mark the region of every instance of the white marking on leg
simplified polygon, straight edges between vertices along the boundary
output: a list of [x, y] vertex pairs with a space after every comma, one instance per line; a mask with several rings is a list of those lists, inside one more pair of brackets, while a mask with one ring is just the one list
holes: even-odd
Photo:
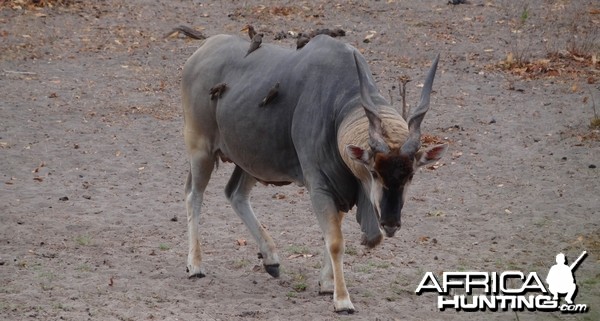
[[320, 285], [319, 294], [334, 294], [334, 280], [332, 264], [331, 258], [329, 254], [328, 246], [325, 246], [323, 254], [323, 266], [320, 273], [320, 279], [319, 283]]

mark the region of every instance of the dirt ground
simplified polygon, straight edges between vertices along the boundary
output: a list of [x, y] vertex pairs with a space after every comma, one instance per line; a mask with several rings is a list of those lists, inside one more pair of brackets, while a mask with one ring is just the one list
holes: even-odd
[[[600, 320], [600, 131], [590, 126], [596, 108], [600, 113], [600, 7], [596, 1], [515, 1], [471, 0], [469, 4], [449, 5], [444, 0], [412, 1], [266, 1], [226, 1], [215, 3], [196, 1], [40, 1], [36, 7], [25, 1], [0, 1], [0, 319], [5, 320], [458, 320]], [[295, 38], [274, 39], [277, 32], [308, 31], [320, 28], [343, 28], [347, 33], [340, 40], [358, 47], [369, 62], [382, 93], [399, 105], [398, 76], [409, 75], [407, 101], [415, 105], [428, 65], [437, 52], [442, 53], [430, 109], [423, 123], [423, 132], [450, 145], [444, 160], [417, 173], [404, 209], [402, 230], [371, 251], [360, 245], [360, 231], [352, 211], [343, 222], [346, 240], [345, 269], [349, 292], [358, 312], [351, 316], [335, 315], [330, 297], [316, 294], [324, 243], [304, 187], [256, 187], [251, 197], [255, 210], [276, 241], [282, 258], [282, 276], [276, 280], [263, 271], [255, 242], [225, 200], [223, 189], [233, 167], [224, 163], [214, 174], [205, 197], [200, 234], [204, 247], [205, 279], [186, 278], [187, 233], [183, 186], [188, 167], [183, 141], [179, 85], [182, 65], [201, 43], [179, 35], [163, 38], [174, 27], [184, 23], [210, 35], [225, 33], [245, 36], [240, 30], [248, 22], [265, 34], [265, 41], [294, 48]], [[559, 251], [573, 261], [584, 249], [590, 253], [575, 272], [579, 291], [575, 301], [590, 306], [588, 314], [562, 314], [558, 312], [476, 312], [438, 311], [435, 293], [414, 294], [424, 272], [518, 270], [545, 278]]]

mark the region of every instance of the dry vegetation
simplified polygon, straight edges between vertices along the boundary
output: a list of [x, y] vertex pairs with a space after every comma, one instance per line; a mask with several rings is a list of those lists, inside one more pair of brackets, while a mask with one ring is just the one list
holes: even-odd
[[[600, 70], [600, 7], [596, 7], [592, 4], [584, 1], [557, 1], [545, 7], [535, 9], [526, 3], [505, 2], [506, 15], [510, 18], [506, 25], [511, 29], [512, 38], [504, 40], [510, 49], [507, 53], [505, 59], [491, 67], [498, 68], [523, 78], [532, 78], [565, 76], [577, 78], [581, 77], [586, 79], [587, 83], [592, 84], [597, 83]], [[541, 41], [546, 52], [536, 53], [532, 52], [531, 45]], [[572, 34], [565, 40], [558, 40], [565, 38], [557, 36], [562, 33]]]
[[6, 0], [0, 2], [0, 7], [9, 7], [15, 9], [32, 9], [44, 7], [67, 6], [74, 5], [72, 4], [83, 2], [79, 0]]

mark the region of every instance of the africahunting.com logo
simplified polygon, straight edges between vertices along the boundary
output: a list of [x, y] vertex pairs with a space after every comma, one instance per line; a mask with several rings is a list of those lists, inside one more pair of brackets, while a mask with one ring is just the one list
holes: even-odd
[[[546, 288], [536, 272], [531, 272], [526, 275], [522, 271], [486, 272], [442, 272], [441, 281], [431, 272], [426, 272], [415, 291], [417, 295], [427, 292], [438, 292], [437, 306], [440, 310], [453, 309], [460, 311], [496, 311], [500, 310], [529, 311], [561, 311], [565, 313], [580, 313], [589, 311], [587, 304], [575, 304], [573, 300], [577, 292], [577, 287], [574, 276], [574, 272], [586, 256], [588, 252], [584, 251], [569, 267], [564, 253], [556, 254], [556, 264], [551, 267], [546, 278]], [[564, 297], [565, 303], [560, 304], [560, 298]], [[465, 294], [452, 294], [460, 291]]]

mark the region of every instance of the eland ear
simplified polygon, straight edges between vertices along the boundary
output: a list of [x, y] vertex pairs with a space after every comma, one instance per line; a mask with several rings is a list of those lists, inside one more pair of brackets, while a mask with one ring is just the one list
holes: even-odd
[[357, 161], [365, 165], [368, 165], [371, 158], [371, 152], [360, 147], [355, 145], [350, 144], [346, 146], [346, 152], [350, 157], [352, 160]]
[[419, 150], [415, 155], [415, 158], [417, 162], [417, 168], [437, 161], [444, 155], [447, 150], [448, 146], [447, 144], [442, 144], [438, 145]]

